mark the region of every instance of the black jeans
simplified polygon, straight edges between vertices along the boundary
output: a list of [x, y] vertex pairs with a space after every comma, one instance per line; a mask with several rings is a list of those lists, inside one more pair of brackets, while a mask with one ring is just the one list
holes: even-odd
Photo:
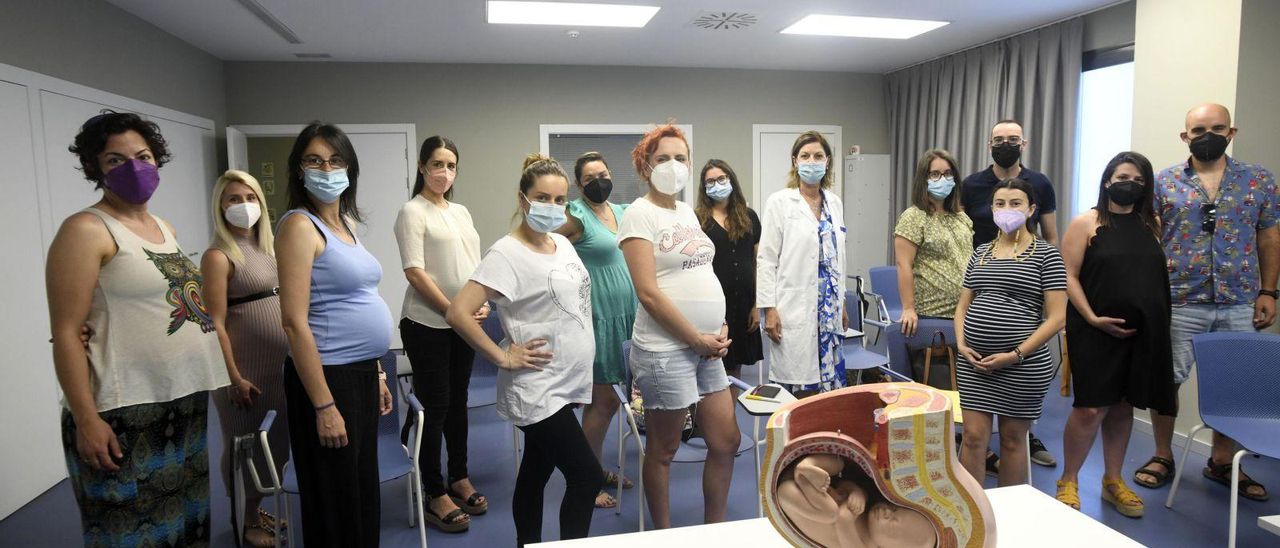
[[301, 502], [303, 541], [308, 548], [317, 547], [378, 546], [380, 529], [380, 490], [378, 460], [379, 391], [376, 359], [341, 365], [324, 365], [325, 379], [344, 421], [349, 443], [341, 448], [323, 448], [319, 441], [314, 407], [290, 358], [286, 358], [284, 366], [284, 387], [287, 403], [293, 466], [296, 473]]
[[515, 521], [518, 545], [541, 542], [544, 498], [544, 491], [553, 471], [558, 468], [566, 479], [566, 491], [559, 510], [561, 539], [587, 538], [597, 495], [606, 481], [600, 463], [595, 456], [570, 405], [566, 405], [549, 418], [527, 426], [519, 427], [525, 433], [525, 448], [513, 494], [513, 517]]
[[468, 392], [475, 352], [453, 329], [435, 329], [404, 318], [400, 323], [403, 344], [413, 370], [413, 385], [415, 394], [424, 407], [424, 430], [421, 453], [421, 469], [426, 497], [434, 498], [445, 494], [446, 484], [441, 474], [441, 445], [447, 445], [449, 484], [468, 477], [467, 463], [468, 453]]

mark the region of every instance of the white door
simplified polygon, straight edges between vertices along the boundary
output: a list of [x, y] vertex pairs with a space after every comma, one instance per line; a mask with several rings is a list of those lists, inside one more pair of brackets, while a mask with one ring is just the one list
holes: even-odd
[[842, 158], [845, 174], [845, 221], [849, 232], [846, 241], [849, 275], [860, 275], [867, 281], [870, 267], [888, 265], [889, 253], [888, 246], [891, 222], [896, 219], [899, 212], [889, 212], [890, 170], [890, 156], [886, 154], [864, 154]]
[[6, 198], [0, 202], [0, 228], [6, 236], [5, 268], [0, 270], [0, 300], [9, 312], [0, 316], [0, 331], [6, 336], [5, 367], [0, 367], [0, 416], [7, 417], [3, 424], [5, 440], [0, 447], [0, 520], [66, 477], [60, 438], [58, 391], [50, 358], [49, 327], [43, 272], [43, 252], [37, 178], [27, 86], [0, 81], [0, 162], [7, 170]]
[[[366, 222], [356, 231], [367, 250], [378, 259], [383, 269], [379, 290], [397, 324], [408, 282], [402, 270], [398, 246], [393, 231], [395, 219], [400, 209], [410, 197], [411, 185], [406, 159], [408, 153], [406, 135], [402, 133], [347, 133], [360, 161], [358, 206]], [[392, 348], [403, 348], [399, 338], [399, 329], [393, 329]]]
[[843, 176], [839, 160], [843, 156], [842, 139], [842, 130], [840, 126], [817, 125], [789, 125], [753, 124], [753, 155], [754, 161], [752, 195], [753, 208], [763, 217], [763, 208], [769, 196], [785, 187], [788, 175], [791, 169], [791, 148], [797, 138], [805, 131], [814, 130], [818, 131], [825, 137], [832, 148], [833, 155], [836, 159], [832, 166], [833, 172], [833, 189], [839, 196], [843, 191]]

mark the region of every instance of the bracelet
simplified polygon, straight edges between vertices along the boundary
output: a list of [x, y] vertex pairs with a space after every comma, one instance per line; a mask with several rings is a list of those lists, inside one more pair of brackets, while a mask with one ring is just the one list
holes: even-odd
[[336, 405], [336, 400], [328, 403], [327, 404], [315, 407], [314, 410], [318, 412], [328, 408], [333, 407]]
[[1013, 351], [1017, 356], [1018, 360], [1017, 364], [1019, 365], [1023, 364], [1024, 356], [1022, 352], [1016, 345]]
[[379, 369], [378, 374], [379, 381], [385, 382], [387, 379], [387, 375], [384, 371], [380, 370]]

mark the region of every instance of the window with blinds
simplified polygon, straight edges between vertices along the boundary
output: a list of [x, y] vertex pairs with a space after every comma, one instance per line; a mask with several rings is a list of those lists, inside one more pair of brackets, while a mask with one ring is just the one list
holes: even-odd
[[647, 191], [647, 187], [642, 183], [631, 164], [631, 154], [643, 133], [625, 134], [580, 134], [550, 133], [548, 142], [550, 155], [562, 164], [571, 181], [568, 200], [578, 199], [580, 193], [576, 184], [573, 171], [575, 161], [583, 153], [593, 151], [601, 153], [604, 157], [614, 185], [609, 201], [618, 204], [629, 204]]

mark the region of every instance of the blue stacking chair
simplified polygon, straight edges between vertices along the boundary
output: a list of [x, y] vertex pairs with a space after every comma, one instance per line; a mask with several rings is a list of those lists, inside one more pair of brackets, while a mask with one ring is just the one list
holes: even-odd
[[[409, 509], [409, 526], [418, 528], [421, 548], [426, 548], [427, 544], [423, 517], [424, 499], [419, 464], [420, 443], [423, 426], [423, 407], [414, 394], [408, 392], [403, 399], [411, 408], [406, 417], [411, 435], [407, 445], [401, 443], [400, 406], [400, 388], [393, 375], [386, 384], [392, 395], [392, 412], [380, 418], [378, 428], [378, 448], [379, 480], [382, 484], [408, 475], [407, 498]], [[288, 523], [293, 524], [288, 495], [299, 493], [296, 474], [291, 462], [287, 462], [283, 469], [283, 477], [277, 477], [273, 465], [269, 466], [272, 481], [270, 485], [263, 485], [256, 471], [251, 467], [251, 476], [261, 492], [276, 496], [278, 501], [282, 500]], [[268, 462], [272, 463], [271, 452], [266, 433], [270, 428], [275, 417], [275, 411], [270, 411], [256, 436]], [[380, 359], [384, 371], [392, 375], [397, 371], [395, 353], [389, 352]], [[291, 547], [294, 535], [288, 535], [287, 540]], [[276, 530], [277, 545], [282, 535]]]
[[870, 268], [869, 274], [872, 291], [867, 293], [878, 301], [878, 308], [881, 315], [881, 320], [891, 323], [901, 317], [903, 307], [897, 283], [897, 266], [880, 266]]
[[845, 361], [845, 367], [847, 374], [860, 376], [862, 370], [879, 368], [889, 363], [889, 359], [885, 356], [866, 348], [865, 326], [862, 303], [862, 292], [857, 289], [861, 284], [860, 278], [855, 277], [855, 289], [846, 290], [845, 297], [845, 309], [849, 317], [850, 328], [857, 330], [859, 334], [844, 339], [842, 349]]
[[1236, 333], [1220, 332], [1196, 335], [1191, 340], [1198, 370], [1198, 391], [1201, 422], [1190, 431], [1182, 455], [1182, 467], [1178, 466], [1165, 507], [1172, 507], [1182, 473], [1188, 467], [1187, 460], [1190, 447], [1196, 433], [1206, 427], [1225, 435], [1239, 443], [1243, 447], [1233, 456], [1228, 548], [1235, 548], [1240, 460], [1248, 452], [1280, 458], [1280, 410], [1280, 381], [1273, 366], [1280, 355], [1280, 337], [1274, 334], [1242, 332]]

